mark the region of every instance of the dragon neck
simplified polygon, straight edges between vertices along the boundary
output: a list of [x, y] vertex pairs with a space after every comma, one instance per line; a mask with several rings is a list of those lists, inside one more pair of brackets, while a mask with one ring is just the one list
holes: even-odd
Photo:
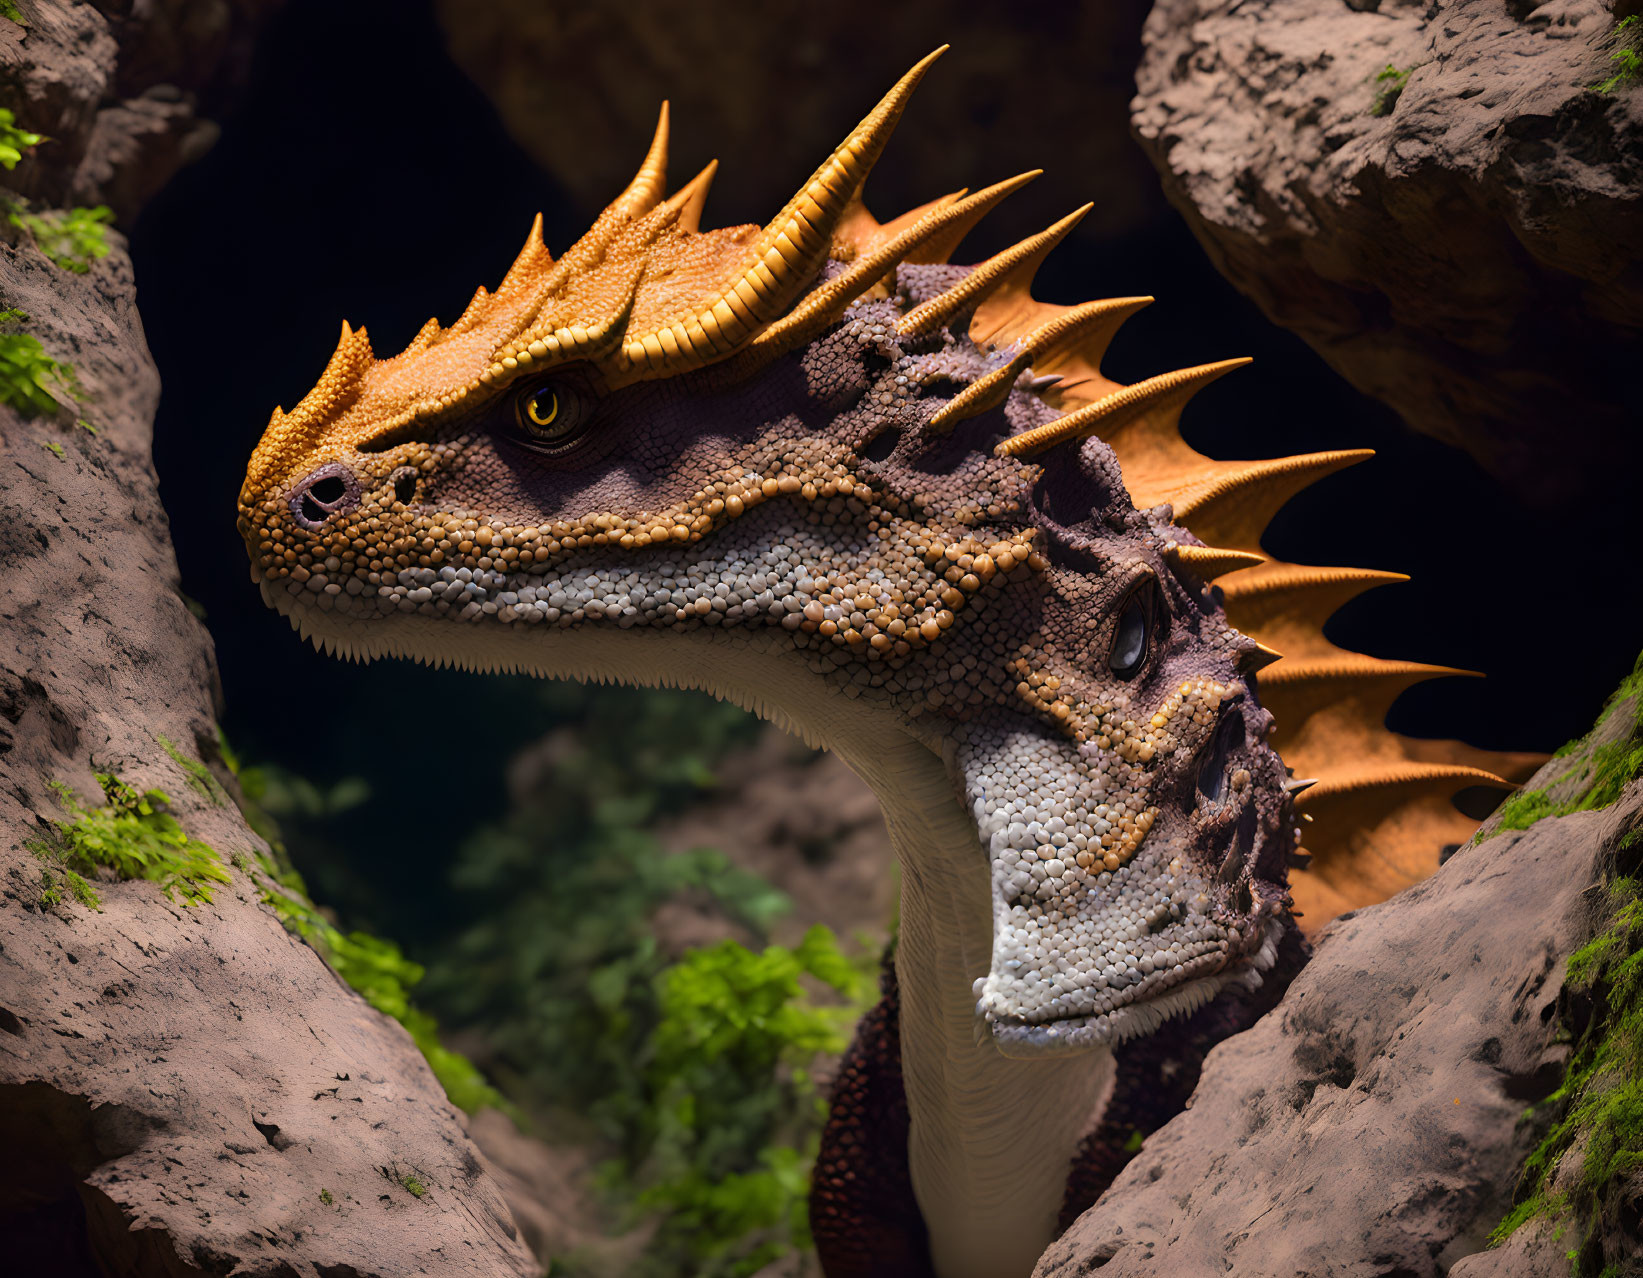
[[901, 995], [902, 1069], [911, 1118], [909, 1160], [914, 1190], [929, 1231], [932, 1258], [939, 1278], [1003, 1278], [1028, 1274], [1055, 1232], [1071, 1163], [1110, 1091], [1113, 1057], [1105, 1048], [1069, 1056], [1025, 1060], [1006, 1057], [989, 1040], [977, 1038], [975, 981], [988, 973], [993, 945], [993, 909], [988, 859], [939, 757], [910, 739], [904, 748], [863, 758], [847, 746], [841, 752], [876, 790], [903, 870], [896, 965]]
[[[667, 636], [644, 630], [571, 630], [546, 646], [528, 632], [504, 631], [480, 654], [465, 645], [456, 628], [421, 617], [406, 617], [395, 627], [376, 627], [298, 606], [270, 594], [303, 634], [347, 655], [368, 659], [388, 656], [545, 676], [701, 689], [758, 713], [812, 744], [835, 750], [876, 793], [902, 867], [900, 919], [896, 964], [901, 995], [902, 1072], [912, 1121], [908, 1164], [939, 1278], [1025, 1278], [1054, 1235], [1072, 1161], [1111, 1089], [1112, 1057], [1106, 1049], [1033, 1059], [1008, 1058], [977, 1032], [975, 981], [989, 972], [994, 936], [990, 861], [947, 765], [932, 744], [913, 737], [902, 719], [879, 705], [838, 695], [801, 668], [777, 645], [756, 639], [737, 649], [699, 635]], [[965, 759], [965, 772], [986, 762], [979, 756]]]

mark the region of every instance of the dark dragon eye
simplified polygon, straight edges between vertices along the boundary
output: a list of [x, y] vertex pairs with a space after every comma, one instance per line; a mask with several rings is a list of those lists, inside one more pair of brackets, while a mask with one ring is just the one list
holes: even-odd
[[516, 416], [522, 432], [532, 443], [553, 449], [567, 446], [580, 435], [586, 416], [582, 399], [573, 391], [558, 383], [525, 388], [516, 399]]
[[1122, 606], [1114, 632], [1108, 658], [1109, 667], [1119, 679], [1128, 680], [1135, 678], [1145, 666], [1152, 638], [1153, 618], [1151, 591], [1143, 587], [1132, 592]]

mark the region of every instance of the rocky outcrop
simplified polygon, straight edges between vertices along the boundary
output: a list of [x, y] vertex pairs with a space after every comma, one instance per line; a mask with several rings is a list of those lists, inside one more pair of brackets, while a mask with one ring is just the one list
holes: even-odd
[[[907, 67], [942, 42], [954, 45], [941, 67], [921, 84], [914, 107], [926, 145], [893, 144], [868, 185], [869, 208], [891, 217], [961, 185], [981, 186], [1034, 164], [1084, 176], [1097, 202], [1081, 230], [1106, 236], [1138, 228], [1159, 209], [1155, 183], [1122, 127], [1146, 0], [1114, 0], [1088, 5], [951, 6], [838, 0], [820, 20], [784, 21], [766, 5], [729, 0], [684, 4], [647, 0], [617, 5], [590, 5], [562, 0], [439, 0], [437, 6], [453, 58], [495, 104], [506, 129], [589, 214], [603, 208], [632, 176], [663, 99], [672, 99], [675, 185], [716, 155], [723, 161], [709, 201], [707, 225], [765, 221]], [[1005, 208], [988, 220], [1019, 235], [1042, 229], [1042, 212]]]
[[[1525, 1112], [1559, 1086], [1569, 1049], [1563, 1024], [1566, 960], [1593, 934], [1609, 880], [1643, 863], [1643, 781], [1633, 781], [1610, 807], [1544, 818], [1522, 830], [1483, 829], [1484, 840], [1459, 850], [1434, 877], [1382, 904], [1340, 917], [1323, 932], [1313, 957], [1272, 1014], [1210, 1053], [1190, 1108], [1152, 1136], [1107, 1192], [1039, 1261], [1038, 1278], [1229, 1271], [1246, 1278], [1297, 1274], [1342, 1278], [1567, 1274], [1572, 1235], [1531, 1221], [1496, 1251], [1484, 1246], [1511, 1207], [1521, 1165], [1544, 1132], [1552, 1108]], [[1581, 757], [1555, 758], [1529, 783], [1559, 802], [1558, 779], [1589, 776]], [[1634, 706], [1611, 713], [1604, 724], [1636, 724]], [[1609, 739], [1601, 728], [1586, 743], [1594, 751]]]
[[[109, 255], [80, 276], [57, 268], [29, 244], [0, 246], [0, 303], [26, 312], [25, 331], [75, 376], [46, 381], [63, 403], [58, 413], [30, 418], [0, 407], [0, 838], [0, 1268], [23, 1275], [280, 1275], [537, 1274], [496, 1184], [409, 1036], [354, 995], [262, 902], [267, 883], [246, 855], [266, 852], [223, 793], [234, 782], [218, 758], [212, 715], [215, 668], [209, 638], [183, 599], [148, 450], [159, 385], [135, 307], [132, 266], [117, 235]], [[122, 75], [131, 46], [91, 6], [23, 4], [27, 33], [9, 32], [11, 106], [21, 124], [62, 138], [32, 161], [31, 190], [71, 199]], [[67, 813], [53, 784], [67, 787], [88, 810], [103, 801], [95, 771], [170, 794], [170, 810], [222, 877], [210, 901], [187, 907], [144, 879], [98, 878], [98, 909], [71, 899], [47, 856]], [[173, 11], [185, 33], [199, 6], [145, 6], [147, 27]], [[198, 46], [191, 36], [172, 50], [184, 62]]]
[[1601, 0], [1159, 0], [1147, 22], [1132, 114], [1133, 131], [1163, 176], [1165, 189], [1221, 271], [1276, 322], [1297, 332], [1356, 387], [1388, 403], [1414, 428], [1462, 447], [1521, 496], [1541, 504], [1565, 504], [1614, 467], [1643, 457], [1634, 424], [1640, 410], [1635, 358], [1643, 320], [1643, 90], [1634, 83], [1601, 94], [1590, 87], [1611, 75], [1614, 15]]
[[0, 103], [13, 111], [21, 125], [50, 139], [6, 178], [8, 188], [51, 207], [107, 204], [124, 223], [183, 165], [207, 149], [218, 134], [210, 114], [220, 110], [245, 77], [252, 37], [263, 20], [280, 7], [282, 0], [220, 0], [206, 5], [185, 0], [96, 5], [49, 0], [15, 0], [21, 23], [0, 17]]

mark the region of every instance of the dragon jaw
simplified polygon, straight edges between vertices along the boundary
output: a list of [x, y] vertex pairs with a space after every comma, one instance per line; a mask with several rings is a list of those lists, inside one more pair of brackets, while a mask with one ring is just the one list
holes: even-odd
[[[551, 259], [536, 228], [495, 294], [483, 290], [449, 329], [430, 322], [401, 356], [376, 361], [365, 333], [347, 328], [318, 386], [289, 414], [277, 411], [253, 457], [240, 498], [240, 523], [263, 594], [304, 632], [341, 655], [707, 688], [836, 749], [877, 789], [905, 868], [901, 952], [914, 1183], [949, 1273], [1028, 1265], [1054, 1226], [1055, 1180], [1100, 1106], [1112, 1044], [1261, 971], [1285, 911], [1296, 812], [1253, 674], [1277, 657], [1229, 625], [1211, 578], [1255, 612], [1288, 589], [1310, 598], [1342, 581], [1259, 563], [1258, 526], [1299, 485], [1356, 458], [1348, 453], [1217, 468], [1181, 444], [1174, 425], [1187, 395], [1232, 365], [1211, 365], [1121, 388], [1098, 370], [1115, 327], [1147, 298], [1051, 308], [1030, 299], [1031, 275], [1077, 215], [972, 269], [944, 265], [965, 229], [1022, 180], [938, 201], [881, 227], [860, 206], [859, 186], [929, 58], [906, 76], [767, 228], [697, 229], [709, 172], [664, 201], [666, 117], [634, 183], [561, 260]], [[1378, 746], [1359, 750], [1369, 769], [1327, 780], [1320, 793], [1488, 776], [1474, 767], [1397, 771]], [[1372, 664], [1324, 672], [1333, 681], [1381, 674]]]

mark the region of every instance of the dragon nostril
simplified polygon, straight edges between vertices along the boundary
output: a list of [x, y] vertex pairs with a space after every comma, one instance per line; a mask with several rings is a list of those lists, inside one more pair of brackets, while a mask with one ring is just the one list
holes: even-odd
[[883, 462], [889, 458], [900, 439], [900, 432], [893, 427], [882, 431], [864, 446], [861, 452], [862, 459], [873, 462]]
[[311, 530], [316, 529], [330, 517], [357, 506], [361, 493], [360, 486], [352, 471], [341, 463], [331, 462], [311, 472], [298, 483], [289, 498], [289, 506], [296, 523]]
[[1213, 742], [1201, 765], [1197, 783], [1198, 791], [1205, 801], [1215, 803], [1222, 799], [1226, 786], [1226, 770], [1232, 754], [1246, 742], [1246, 728], [1242, 712], [1236, 704], [1228, 708], [1217, 728]]
[[315, 481], [306, 494], [321, 506], [331, 509], [346, 496], [346, 486], [341, 476], [331, 475]]

